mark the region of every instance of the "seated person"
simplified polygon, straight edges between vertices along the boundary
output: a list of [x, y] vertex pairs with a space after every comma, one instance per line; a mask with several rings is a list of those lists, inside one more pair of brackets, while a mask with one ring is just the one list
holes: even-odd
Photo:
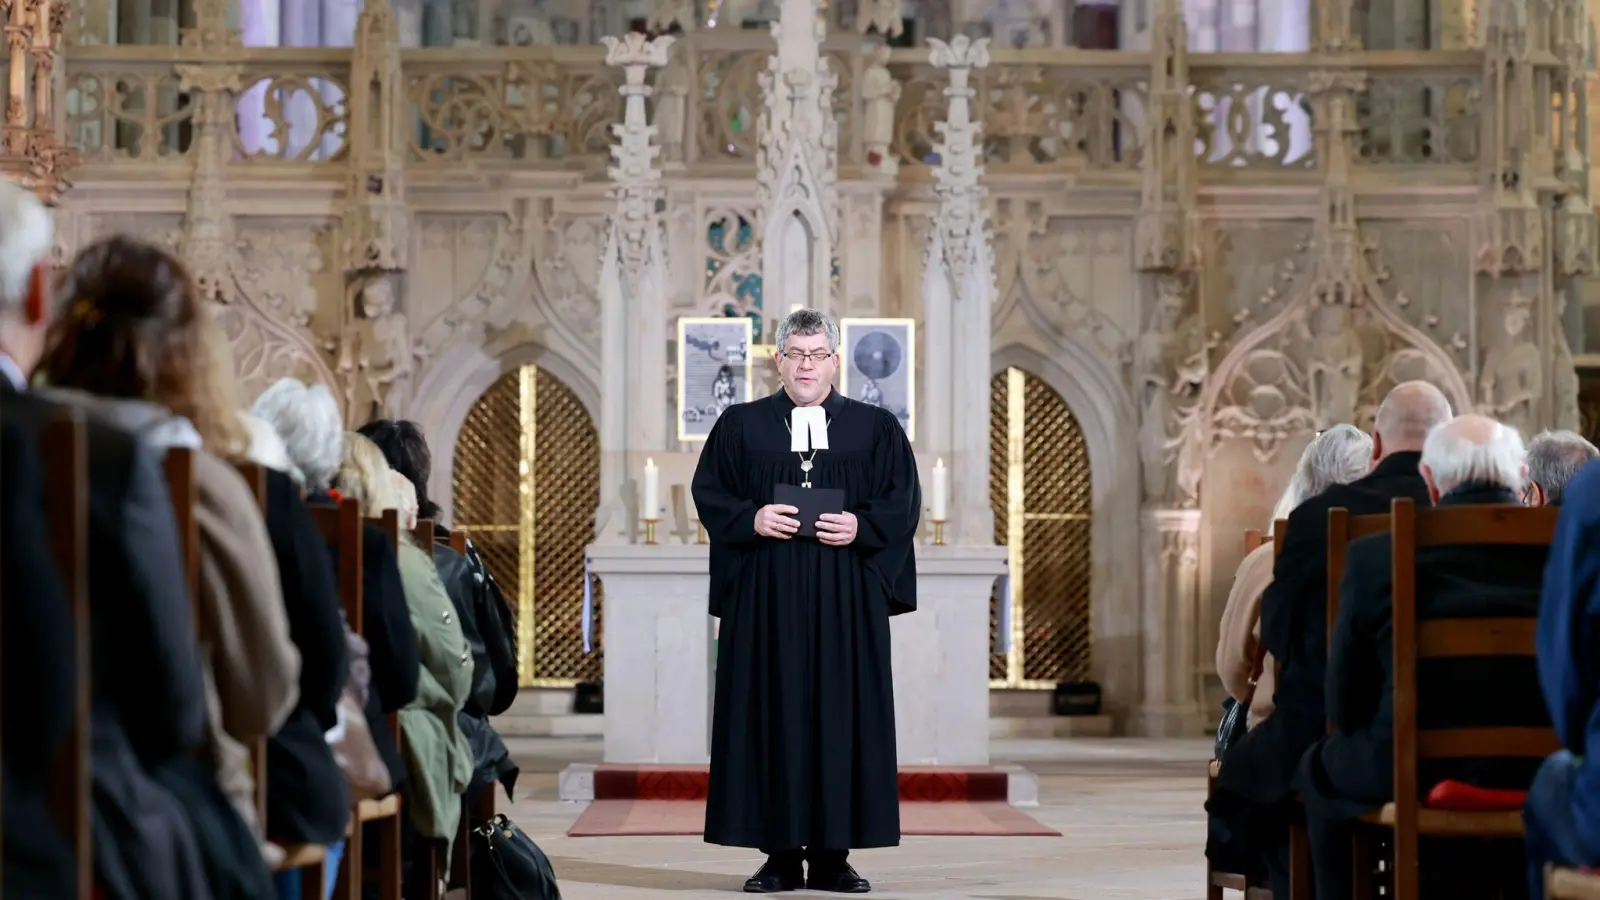
[[[1350, 545], [1328, 663], [1326, 701], [1333, 732], [1319, 740], [1303, 757], [1294, 782], [1304, 801], [1318, 898], [1352, 896], [1351, 823], [1355, 818], [1393, 799], [1392, 555], [1390, 534], [1365, 536]], [[1537, 616], [1547, 548], [1542, 546], [1422, 548], [1416, 558], [1415, 591], [1418, 619]], [[1545, 725], [1549, 719], [1537, 700], [1539, 689], [1533, 661], [1525, 658], [1423, 660], [1418, 671], [1420, 729]], [[1431, 497], [1439, 508], [1484, 504], [1516, 504], [1525, 476], [1523, 443], [1515, 430], [1482, 416], [1465, 415], [1431, 431], [1425, 443], [1420, 468]], [[1418, 774], [1424, 790], [1447, 779], [1492, 789], [1525, 789], [1534, 774], [1532, 761], [1520, 759], [1425, 760]]]
[[[1253, 692], [1249, 684], [1260, 648], [1260, 600], [1271, 580], [1274, 546], [1270, 540], [1249, 553], [1238, 567], [1221, 622], [1216, 658], [1217, 672], [1230, 697], [1236, 702], [1253, 693], [1248, 719], [1252, 728], [1270, 713], [1277, 668], [1270, 654], [1265, 654], [1258, 684]], [[1371, 438], [1353, 426], [1342, 423], [1318, 435], [1303, 451], [1289, 485], [1274, 511], [1268, 534], [1278, 518], [1285, 518], [1303, 501], [1321, 494], [1334, 484], [1349, 484], [1370, 472]]]
[[1554, 726], [1564, 748], [1549, 758], [1537, 772], [1524, 811], [1530, 898], [1543, 898], [1542, 869], [1545, 863], [1590, 867], [1600, 865], [1600, 762], [1586, 740], [1600, 731], [1600, 646], [1595, 642], [1600, 615], [1600, 466], [1587, 465], [1570, 481], [1545, 570], [1537, 637], [1537, 660], [1539, 679]]
[[1345, 508], [1353, 515], [1387, 513], [1393, 497], [1409, 497], [1428, 504], [1427, 488], [1418, 470], [1423, 443], [1431, 428], [1450, 419], [1450, 403], [1436, 387], [1416, 380], [1397, 385], [1384, 399], [1374, 419], [1371, 473], [1348, 484], [1334, 484], [1319, 495], [1304, 500], [1289, 514], [1281, 550], [1273, 563], [1272, 581], [1261, 598], [1259, 630], [1262, 642], [1277, 664], [1277, 677], [1272, 700], [1273, 713], [1232, 745], [1225, 755], [1206, 811], [1226, 822], [1230, 833], [1247, 843], [1267, 871], [1274, 896], [1288, 896], [1289, 825], [1297, 811], [1290, 784], [1301, 756], [1327, 730], [1323, 698], [1326, 661], [1327, 519], [1330, 508]]
[[1579, 470], [1590, 462], [1600, 457], [1600, 449], [1580, 435], [1570, 431], [1547, 431], [1536, 436], [1527, 446], [1527, 460], [1528, 474], [1523, 497], [1526, 506], [1560, 506], [1566, 485]]

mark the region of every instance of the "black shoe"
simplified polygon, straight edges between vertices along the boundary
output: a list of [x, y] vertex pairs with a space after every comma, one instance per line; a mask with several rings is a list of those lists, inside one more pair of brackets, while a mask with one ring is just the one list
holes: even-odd
[[805, 880], [799, 862], [786, 862], [770, 857], [759, 870], [744, 883], [743, 891], [747, 893], [773, 893], [797, 890], [803, 885]]
[[819, 866], [815, 863], [811, 866], [806, 882], [806, 887], [811, 890], [839, 893], [866, 893], [871, 891], [871, 884], [847, 863], [843, 863], [837, 866]]

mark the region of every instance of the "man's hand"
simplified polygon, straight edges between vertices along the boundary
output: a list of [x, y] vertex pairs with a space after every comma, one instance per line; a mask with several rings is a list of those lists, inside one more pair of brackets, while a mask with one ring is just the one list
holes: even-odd
[[854, 540], [857, 534], [857, 520], [853, 513], [845, 512], [837, 514], [827, 513], [821, 515], [816, 525], [819, 541], [825, 545], [838, 547], [847, 546]]
[[789, 516], [798, 512], [797, 507], [781, 504], [772, 504], [759, 508], [754, 519], [754, 530], [759, 536], [783, 540], [791, 539], [800, 526], [800, 521]]

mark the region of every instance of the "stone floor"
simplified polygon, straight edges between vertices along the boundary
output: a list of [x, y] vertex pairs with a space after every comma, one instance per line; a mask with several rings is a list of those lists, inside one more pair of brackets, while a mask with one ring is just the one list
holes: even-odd
[[[1205, 740], [1070, 739], [1036, 740], [995, 739], [991, 749], [995, 763], [1019, 763], [1040, 776], [1040, 806], [1025, 811], [1064, 834], [1063, 838], [907, 838], [900, 848], [853, 853], [855, 866], [875, 882], [874, 896], [990, 900], [1195, 900], [1203, 898], [1204, 768], [1211, 746]], [[601, 742], [594, 738], [514, 738], [508, 741], [525, 774], [520, 795], [510, 813], [552, 859], [566, 900], [638, 900], [729, 896], [760, 863], [757, 852], [709, 846], [694, 838], [566, 838], [565, 833], [581, 809], [556, 800], [556, 774], [570, 762], [599, 762]]]

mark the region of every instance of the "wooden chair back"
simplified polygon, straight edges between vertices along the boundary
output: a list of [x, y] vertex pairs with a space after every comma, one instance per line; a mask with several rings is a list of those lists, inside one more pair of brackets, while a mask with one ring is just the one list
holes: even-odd
[[1463, 506], [1418, 510], [1413, 499], [1394, 499], [1391, 513], [1394, 698], [1394, 785], [1395, 811], [1394, 860], [1395, 896], [1404, 900], [1419, 897], [1418, 843], [1421, 832], [1418, 768], [1421, 759], [1544, 758], [1561, 747], [1553, 728], [1508, 727], [1419, 730], [1417, 667], [1422, 660], [1488, 657], [1532, 657], [1535, 653], [1536, 618], [1439, 619], [1418, 622], [1416, 611], [1416, 555], [1420, 549], [1441, 546], [1480, 545], [1548, 546], [1554, 533], [1559, 512], [1556, 508], [1503, 505]]
[[1388, 532], [1390, 528], [1390, 514], [1378, 514], [1351, 516], [1347, 508], [1335, 507], [1328, 511], [1327, 541], [1326, 624], [1325, 634], [1330, 645], [1340, 601], [1340, 591], [1350, 543], [1361, 537]]
[[338, 569], [336, 576], [339, 594], [349, 628], [357, 635], [362, 634], [364, 626], [363, 579], [363, 521], [359, 502], [353, 499], [343, 499], [335, 506], [314, 505], [308, 508], [326, 544], [338, 550]]
[[[252, 765], [255, 783], [255, 803], [257, 808], [258, 820], [264, 826], [267, 820], [267, 775], [266, 771], [267, 751], [267, 740], [262, 738], [257, 740], [251, 749]], [[237, 470], [248, 486], [259, 509], [265, 517], [266, 512], [267, 492], [266, 470], [258, 464], [242, 462], [234, 464]]]
[[53, 817], [73, 848], [77, 900], [88, 900], [94, 891], [91, 797], [91, 754], [92, 666], [89, 591], [89, 491], [86, 428], [81, 410], [68, 410], [45, 427], [40, 436], [47, 518], [53, 557], [73, 619], [76, 681], [73, 727], [52, 767], [50, 800]]
[[1246, 554], [1253, 552], [1261, 546], [1264, 542], [1263, 532], [1259, 529], [1245, 529], [1244, 542]]
[[431, 549], [434, 543], [434, 537], [435, 531], [433, 519], [423, 519], [419, 518], [412, 530], [413, 538], [420, 548], [431, 554]]
[[468, 547], [468, 537], [465, 531], [459, 529], [451, 531], [449, 539], [451, 548], [460, 554], [466, 555]]
[[1287, 519], [1274, 519], [1271, 539], [1274, 546], [1274, 556], [1281, 554], [1287, 525]]

